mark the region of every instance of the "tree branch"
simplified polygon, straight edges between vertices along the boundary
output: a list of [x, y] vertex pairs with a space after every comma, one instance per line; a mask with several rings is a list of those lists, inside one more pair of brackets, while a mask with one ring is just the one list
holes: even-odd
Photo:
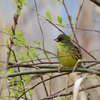
[[[32, 70], [28, 71], [20, 72], [9, 74], [7, 74], [7, 77], [14, 77], [22, 75], [35, 74], [40, 74], [53, 73], [58, 73], [59, 71], [59, 69], [42, 69], [40, 70]], [[87, 73], [97, 74], [96, 75], [100, 76], [100, 72], [95, 70], [94, 68], [94, 70], [90, 68], [87, 69], [83, 68], [76, 68], [78, 69], [74, 71], [76, 72], [80, 72]], [[71, 73], [73, 70], [73, 68], [63, 68], [65, 69], [61, 69], [60, 72], [67, 72]], [[0, 79], [4, 77], [3, 75], [0, 75]]]

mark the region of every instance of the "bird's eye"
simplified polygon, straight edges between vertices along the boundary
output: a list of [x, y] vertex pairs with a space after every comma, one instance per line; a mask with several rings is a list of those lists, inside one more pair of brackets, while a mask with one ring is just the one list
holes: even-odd
[[59, 41], [62, 41], [64, 39], [60, 38], [59, 37]]

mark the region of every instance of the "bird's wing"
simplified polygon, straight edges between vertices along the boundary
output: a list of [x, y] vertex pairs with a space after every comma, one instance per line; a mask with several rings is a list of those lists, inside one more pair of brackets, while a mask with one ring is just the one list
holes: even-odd
[[77, 60], [80, 59], [82, 59], [82, 56], [77, 46], [73, 44], [72, 43], [72, 47], [71, 45], [69, 52], [70, 52], [71, 55], [72, 53], [72, 57]]

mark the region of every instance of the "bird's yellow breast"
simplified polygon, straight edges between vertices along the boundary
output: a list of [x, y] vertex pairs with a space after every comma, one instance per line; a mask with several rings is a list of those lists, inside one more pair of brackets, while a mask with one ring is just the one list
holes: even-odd
[[77, 62], [77, 60], [75, 59], [73, 59], [72, 54], [69, 54], [69, 50], [70, 48], [66, 46], [64, 46], [64, 43], [58, 42], [57, 43], [58, 47], [57, 56], [58, 54], [58, 59], [62, 66], [67, 67], [74, 67]]

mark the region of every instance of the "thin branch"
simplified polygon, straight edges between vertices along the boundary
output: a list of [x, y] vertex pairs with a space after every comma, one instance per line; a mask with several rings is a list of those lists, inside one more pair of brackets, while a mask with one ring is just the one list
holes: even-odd
[[[45, 50], [45, 52], [46, 52], [55, 56], [57, 56], [57, 55], [49, 51]], [[39, 47], [34, 47], [37, 49], [44, 51], [44, 49], [43, 49]]]
[[[40, 24], [39, 17], [38, 13], [37, 13], [37, 17], [39, 26], [42, 34], [43, 44], [42, 42], [44, 51], [45, 52], [44, 39], [43, 32], [42, 28]], [[48, 92], [45, 84], [43, 81], [43, 84], [47, 97], [48, 96]], [[37, 12], [38, 12], [36, 1], [34, 0], [36, 11]], [[44, 80], [42, 76], [40, 74], [40, 77], [42, 81]], [[50, 61], [49, 58], [48, 59], [46, 52], [45, 54], [46, 56], [49, 61]]]
[[[73, 95], [73, 91], [70, 92], [66, 94], [55, 95], [53, 96], [41, 99], [41, 100], [52, 99], [58, 97], [64, 96]], [[100, 84], [96, 84], [98, 85], [93, 85], [86, 88], [83, 88], [78, 91], [81, 92], [91, 89], [93, 89], [99, 87], [100, 87]]]
[[[45, 50], [44, 41], [44, 37], [42, 28], [40, 24], [39, 18], [39, 14], [37, 13], [37, 17], [39, 26], [41, 31], [43, 41], [42, 45], [43, 43], [43, 47], [44, 53], [49, 61], [50, 63], [50, 60], [47, 55]], [[36, 9], [36, 13], [37, 11], [38, 12], [36, 1], [34, 0]]]
[[[78, 13], [76, 19], [74, 30], [73, 34], [77, 33], [76, 32], [77, 24], [78, 20], [82, 7], [85, 0], [82, 0]], [[74, 39], [74, 34], [73, 36], [73, 41]]]
[[9, 45], [8, 48], [11, 52], [12, 51], [13, 54], [16, 62], [17, 62], [17, 59], [14, 51], [10, 48], [9, 49]]
[[[0, 69], [0, 71], [3, 70], [9, 70], [11, 68], [23, 67], [28, 68], [33, 68], [32, 65], [35, 65], [39, 68], [46, 68], [44, 69], [48, 68], [51, 69], [60, 67], [57, 65], [40, 65], [43, 64], [59, 64], [59, 62], [45, 62], [32, 64], [26, 64], [18, 63], [10, 62], [12, 66], [10, 66], [6, 69], [7, 68]], [[98, 64], [100, 64], [100, 61], [95, 61], [89, 60], [91, 61], [80, 61], [80, 63], [93, 63], [93, 64], [86, 66], [83, 68], [88, 68]], [[15, 65], [12, 65], [13, 64]]]
[[[62, 89], [57, 92], [53, 94], [52, 95], [52, 96], [56, 95], [61, 92], [65, 90], [67, 88], [64, 88]], [[74, 83], [70, 85], [69, 84], [68, 88], [72, 87], [74, 84]]]
[[78, 41], [75, 34], [74, 35], [74, 30], [71, 22], [70, 15], [69, 14], [66, 6], [64, 0], [62, 0], [63, 2], [64, 7], [68, 17], [71, 27], [73, 33], [73, 37], [74, 36], [77, 43], [78, 45]]
[[[12, 31], [15, 36], [16, 27], [18, 23], [19, 14], [18, 16], [18, 14], [14, 14], [14, 19], [13, 17], [14, 21], [14, 25], [12, 27]], [[11, 50], [9, 49], [9, 51], [7, 57], [6, 63], [6, 67], [8, 67], [9, 60], [10, 58]], [[12, 48], [12, 46], [13, 42], [12, 44], [13, 38], [11, 42], [10, 40], [9, 48], [11, 48]], [[18, 10], [19, 8], [21, 12], [21, 7], [19, 6], [17, 6]], [[19, 2], [19, 1], [18, 0], [18, 2]], [[18, 12], [17, 11], [17, 13], [18, 13]]]
[[[9, 74], [7, 74], [7, 77], [14, 77], [22, 75], [35, 74], [40, 74], [53, 73], [58, 73], [59, 71], [59, 69], [55, 69], [57, 68], [53, 69], [46, 69], [36, 70], [32, 70], [28, 71], [20, 72]], [[87, 69], [83, 68], [76, 68], [78, 69], [74, 71], [76, 72], [89, 73], [95, 74], [99, 76], [100, 76], [100, 72], [92, 69], [90, 68]], [[61, 69], [60, 72], [67, 72], [71, 73], [73, 70], [73, 68], [63, 68], [65, 69]], [[4, 77], [3, 75], [0, 75], [0, 79]]]
[[[81, 28], [77, 28], [76, 26], [76, 29], [86, 31], [91, 31], [95, 32], [100, 33], [100, 31], [96, 30], [89, 29]], [[58, 25], [56, 26], [60, 26], [66, 28], [71, 28], [71, 27]]]

